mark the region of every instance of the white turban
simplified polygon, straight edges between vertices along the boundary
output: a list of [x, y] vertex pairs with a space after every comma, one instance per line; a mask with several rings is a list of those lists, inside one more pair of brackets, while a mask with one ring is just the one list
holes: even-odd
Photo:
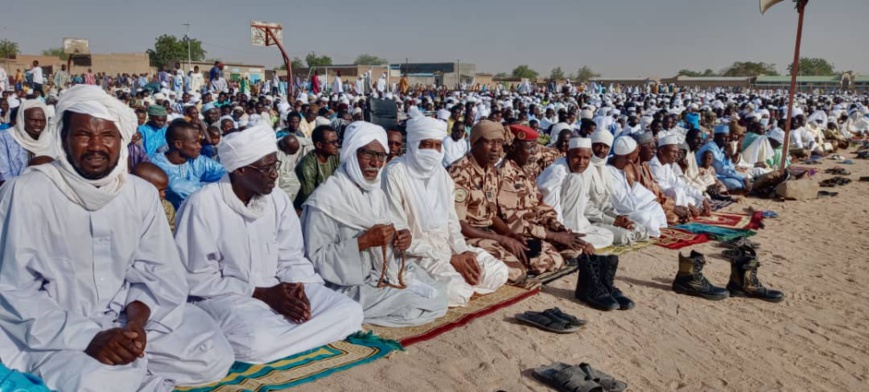
[[613, 140], [614, 138], [612, 134], [608, 131], [600, 129], [597, 129], [590, 135], [592, 143], [603, 143], [608, 146], [612, 146]]
[[624, 136], [615, 140], [614, 147], [614, 155], [627, 155], [631, 153], [637, 149], [637, 144], [632, 137]]
[[409, 189], [409, 201], [420, 214], [416, 222], [426, 231], [447, 227], [448, 223], [448, 215], [441, 212], [453, 207], [452, 194], [444, 190], [451, 189], [448, 173], [443, 169], [444, 152], [433, 149], [419, 149], [419, 143], [424, 140], [432, 139], [440, 141], [444, 138], [447, 127], [447, 122], [426, 117], [418, 117], [407, 122], [407, 154], [402, 158], [398, 158], [399, 162], [404, 161], [407, 169]]
[[260, 122], [259, 124], [241, 131], [231, 133], [223, 137], [218, 146], [221, 162], [228, 172], [232, 172], [239, 168], [246, 166], [261, 159], [267, 155], [277, 152], [277, 146], [274, 130], [267, 124]]
[[589, 119], [589, 120], [593, 118], [593, 111], [589, 109], [585, 109], [580, 112], [580, 118], [583, 119]]
[[682, 143], [682, 142], [677, 134], [672, 134], [663, 137], [659, 139], [658, 144], [659, 148], [660, 147], [668, 145], [677, 145]]
[[569, 139], [569, 145], [568, 149], [573, 149], [586, 148], [591, 149], [592, 145], [592, 140], [588, 138], [578, 137]]
[[318, 116], [315, 120], [315, 125], [316, 127], [326, 125], [330, 125], [331, 123], [328, 119], [321, 117]]
[[785, 136], [785, 132], [782, 129], [778, 128], [774, 128], [773, 130], [769, 131], [769, 133], [768, 137], [771, 139], [783, 144]]
[[[48, 123], [49, 115], [49, 111], [45, 104], [41, 101], [34, 99], [22, 101], [18, 108], [15, 127], [8, 130], [12, 138], [23, 148], [35, 156], [51, 156], [53, 159], [56, 153], [54, 147], [55, 139], [52, 133], [52, 124]], [[39, 139], [35, 140], [26, 132], [25, 127], [26, 123], [25, 118], [25, 111], [31, 109], [42, 109], [46, 122], [45, 127], [39, 135]]]
[[361, 121], [357, 121], [348, 125], [345, 129], [345, 134], [342, 147], [340, 154], [341, 167], [356, 185], [367, 191], [381, 188], [381, 182], [380, 177], [382, 170], [378, 171], [377, 177], [374, 181], [370, 182], [365, 178], [359, 165], [356, 152], [360, 148], [365, 146], [374, 141], [379, 142], [385, 151], [388, 145], [386, 131], [380, 126], [372, 123]]
[[[33, 169], [46, 174], [68, 199], [90, 211], [96, 211], [112, 200], [122, 190], [127, 178], [128, 145], [137, 127], [137, 118], [134, 111], [115, 98], [108, 94], [99, 87], [90, 85], [77, 85], [67, 89], [56, 105], [56, 114], [53, 123], [57, 159], [50, 164], [34, 166]], [[90, 180], [82, 177], [71, 164], [66, 153], [62, 148], [62, 140], [63, 118], [66, 111], [88, 115], [113, 122], [118, 129], [121, 137], [118, 162], [112, 171], [103, 178]]]
[[416, 117], [407, 121], [406, 129], [408, 146], [415, 145], [423, 140], [432, 139], [442, 140], [447, 135], [447, 123], [442, 121], [427, 117]]
[[450, 111], [449, 111], [445, 109], [441, 109], [437, 111], [437, 115], [436, 116], [438, 120], [448, 121], [451, 115]]
[[552, 127], [550, 134], [551, 139], [557, 139], [560, 132], [564, 130], [571, 130], [572, 128], [569, 124], [561, 122], [554, 125]]

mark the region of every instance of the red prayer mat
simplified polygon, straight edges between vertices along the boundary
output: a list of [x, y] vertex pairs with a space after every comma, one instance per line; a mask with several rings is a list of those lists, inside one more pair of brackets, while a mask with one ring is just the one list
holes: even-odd
[[735, 229], [752, 230], [763, 228], [763, 221], [764, 217], [762, 211], [756, 211], [751, 215], [717, 212], [713, 212], [711, 216], [707, 217], [702, 216], [691, 220], [691, 223], [705, 224]]
[[689, 246], [704, 243], [709, 241], [709, 237], [705, 234], [695, 234], [676, 229], [668, 228], [662, 228], [661, 230], [662, 236], [657, 240], [656, 245], [666, 248], [676, 250]]

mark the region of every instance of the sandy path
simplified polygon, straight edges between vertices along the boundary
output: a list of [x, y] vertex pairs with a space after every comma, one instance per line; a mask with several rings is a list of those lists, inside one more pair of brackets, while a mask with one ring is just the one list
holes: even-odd
[[[403, 353], [300, 387], [299, 391], [341, 390], [432, 391], [544, 391], [550, 389], [530, 377], [528, 369], [555, 361], [573, 363], [588, 362], [629, 383], [631, 391], [869, 391], [869, 295], [863, 287], [869, 279], [869, 182], [857, 183], [858, 176], [869, 176], [869, 160], [846, 167], [855, 183], [833, 189], [841, 194], [832, 199], [782, 203], [764, 200], [748, 200], [727, 210], [737, 212], [747, 206], [778, 211], [782, 218], [766, 220], [767, 228], [752, 239], [761, 243], [759, 277], [765, 285], [786, 291], [787, 299], [778, 305], [744, 298], [712, 302], [675, 294], [669, 288], [677, 269], [677, 252], [654, 246], [622, 256], [617, 285], [639, 305], [631, 311], [598, 312], [572, 300], [576, 276], [564, 278], [545, 288], [541, 294], [434, 339], [410, 347]], [[590, 320], [584, 330], [574, 335], [557, 335], [520, 325], [510, 319], [515, 313], [554, 306]], [[695, 247], [707, 256], [706, 276], [716, 285], [726, 285], [730, 264], [712, 256], [721, 250], [708, 243]], [[818, 173], [812, 181], [820, 181], [831, 176]], [[834, 166], [828, 161], [819, 170]]]

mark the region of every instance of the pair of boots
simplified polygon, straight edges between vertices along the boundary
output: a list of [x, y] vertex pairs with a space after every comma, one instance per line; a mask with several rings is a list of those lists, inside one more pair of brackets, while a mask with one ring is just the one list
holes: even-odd
[[575, 298], [598, 310], [609, 311], [618, 309], [627, 310], [635, 306], [634, 302], [623, 295], [621, 291], [614, 286], [614, 280], [619, 261], [618, 256], [612, 255], [607, 256], [582, 254], [578, 259], [578, 265], [579, 275], [575, 292]]
[[672, 286], [673, 291], [682, 294], [700, 297], [711, 300], [721, 300], [730, 296], [756, 298], [772, 302], [779, 302], [785, 298], [782, 292], [764, 287], [757, 277], [757, 270], [760, 265], [752, 249], [740, 248], [731, 259], [731, 275], [726, 289], [712, 285], [701, 272], [706, 263], [704, 255], [692, 250], [688, 258], [679, 253], [679, 270]]

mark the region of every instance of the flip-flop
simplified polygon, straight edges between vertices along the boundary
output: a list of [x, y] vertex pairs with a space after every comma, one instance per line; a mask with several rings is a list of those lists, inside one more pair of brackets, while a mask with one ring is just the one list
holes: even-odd
[[838, 192], [833, 192], [821, 190], [822, 191], [819, 191], [817, 195], [819, 198], [826, 197], [834, 197], [838, 195]]
[[566, 313], [561, 310], [557, 307], [545, 310], [542, 314], [548, 317], [558, 319], [567, 323], [570, 325], [579, 327], [587, 324], [587, 321], [578, 318], [572, 315]]
[[779, 214], [777, 212], [773, 211], [763, 211], [763, 214], [764, 218], [779, 218]]
[[527, 312], [518, 314], [515, 316], [518, 321], [538, 328], [550, 332], [562, 334], [566, 334], [578, 332], [581, 328], [580, 326], [576, 326], [559, 318], [547, 316], [540, 312], [527, 311]]
[[551, 365], [539, 367], [533, 370], [532, 374], [540, 381], [560, 392], [608, 392], [599, 384], [586, 375], [582, 370], [575, 366], [571, 366], [560, 362], [556, 362]]
[[859, 181], [862, 182], [869, 182], [869, 176], [863, 176], [865, 177], [860, 177]]
[[564, 372], [570, 373], [579, 378], [590, 379], [599, 384], [605, 392], [622, 392], [627, 388], [627, 384], [621, 381], [617, 380], [613, 377], [599, 370], [593, 368], [587, 363], [581, 363], [581, 364], [564, 369]]

